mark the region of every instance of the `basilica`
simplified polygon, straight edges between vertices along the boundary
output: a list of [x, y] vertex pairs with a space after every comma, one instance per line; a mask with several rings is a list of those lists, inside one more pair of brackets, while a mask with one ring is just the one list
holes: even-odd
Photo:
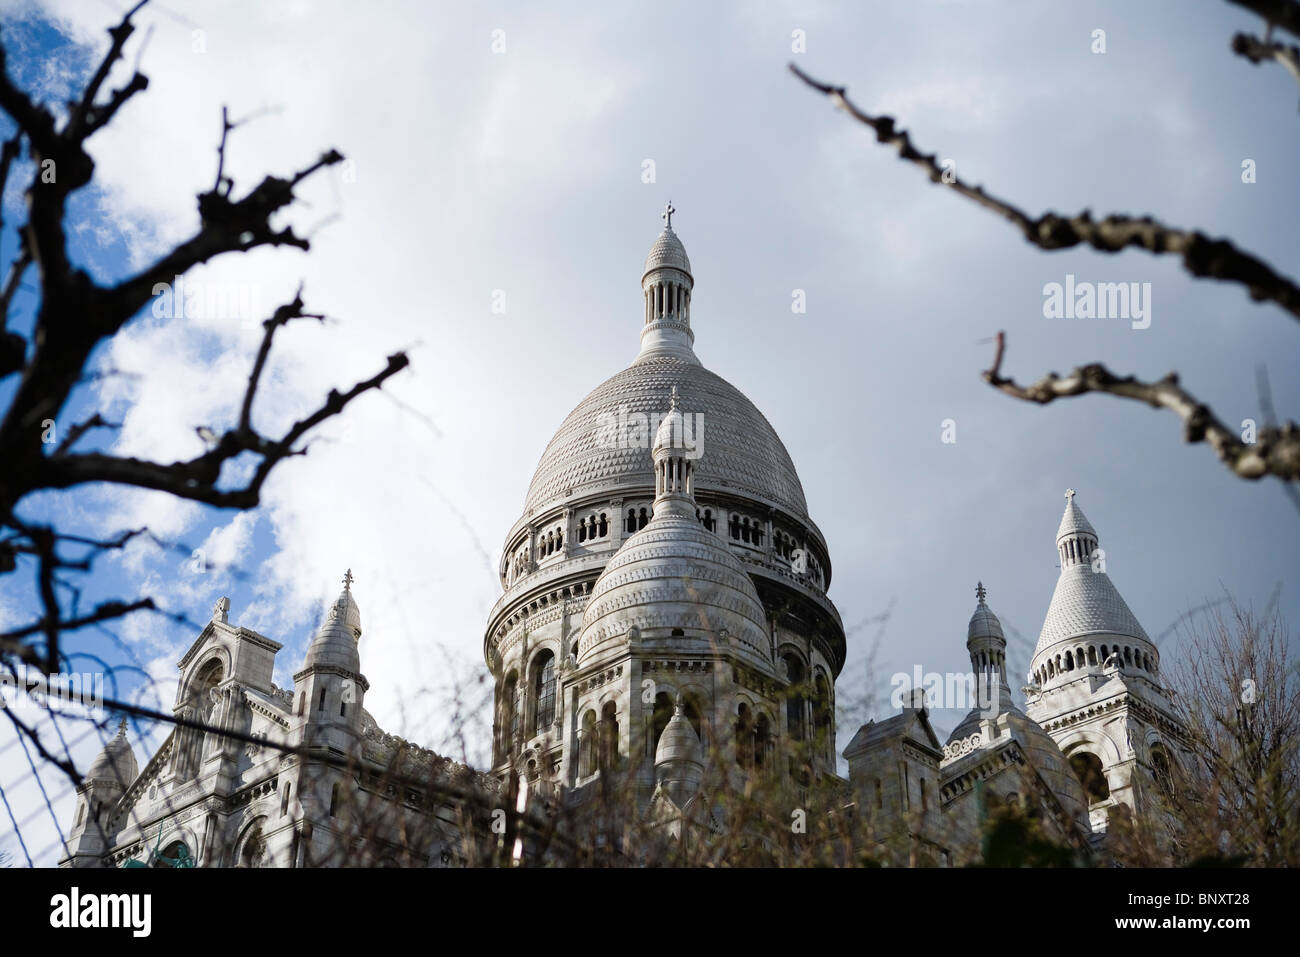
[[[1141, 810], [1187, 755], [1154, 645], [1105, 571], [1101, 539], [1069, 491], [1055, 542], [1061, 571], [1024, 684], [1014, 694], [1006, 669], [1006, 639], [981, 583], [966, 631], [971, 686], [986, 691], [944, 742], [937, 738], [923, 694], [859, 728], [841, 754], [836, 754], [836, 681], [846, 663], [846, 634], [831, 596], [832, 555], [810, 511], [794, 464], [773, 427], [745, 395], [701, 363], [694, 349], [693, 271], [668, 207], [641, 274], [644, 303], [638, 351], [629, 366], [601, 383], [566, 417], [541, 455], [518, 520], [507, 532], [499, 573], [503, 590], [487, 619], [482, 651], [494, 688], [491, 768], [471, 769], [380, 730], [367, 710], [361, 617], [349, 574], [287, 690], [271, 682], [278, 642], [231, 622], [226, 598], [181, 661], [173, 732], [141, 770], [124, 726], [84, 776], [63, 866], [443, 866], [476, 862], [466, 836], [497, 833], [494, 805], [525, 816], [591, 805], [619, 781], [620, 815], [672, 840], [708, 841], [738, 826], [728, 794], [751, 793], [753, 780], [778, 780], [787, 794], [830, 793], [838, 813], [865, 822], [874, 858], [884, 863], [956, 865], [977, 861], [985, 820], [1001, 806], [1022, 806], [1056, 839], [1088, 853], [1102, 847], [1114, 817]], [[533, 852], [520, 840], [515, 860]]]

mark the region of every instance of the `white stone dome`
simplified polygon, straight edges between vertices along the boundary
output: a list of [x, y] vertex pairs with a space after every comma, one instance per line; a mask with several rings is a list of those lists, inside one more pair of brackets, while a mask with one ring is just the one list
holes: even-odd
[[362, 631], [359, 607], [350, 590], [351, 574], [349, 570], [342, 592], [330, 607], [324, 621], [306, 653], [303, 667], [332, 667], [355, 673], [360, 673], [358, 642]]
[[680, 653], [697, 643], [701, 652], [715, 652], [729, 646], [758, 666], [771, 669], [771, 651], [764, 610], [750, 576], [714, 532], [707, 531], [697, 520], [689, 500], [672, 498], [657, 502], [654, 515], [645, 528], [632, 535], [612, 557], [597, 580], [585, 610], [577, 654], [580, 665], [601, 651], [634, 640], [647, 644], [663, 641]]
[[525, 513], [532, 513], [587, 490], [653, 489], [654, 479], [650, 442], [615, 444], [607, 440], [609, 418], [636, 413], [662, 415], [667, 412], [665, 400], [675, 386], [681, 395], [682, 408], [690, 414], [702, 414], [704, 455], [695, 465], [695, 494], [723, 491], [744, 495], [778, 507], [797, 517], [807, 519], [807, 504], [800, 480], [785, 446], [764, 416], [744, 394], [714, 372], [680, 357], [662, 355], [642, 359], [595, 388], [564, 420], [541, 457], [526, 496]]
[[124, 718], [116, 734], [96, 757], [89, 767], [83, 779], [85, 783], [107, 784], [123, 789], [133, 783], [138, 774], [138, 763], [126, 735], [126, 722]]
[[654, 242], [647, 256], [642, 277], [657, 269], [666, 268], [675, 268], [691, 276], [691, 266], [683, 244], [671, 228], [666, 228]]

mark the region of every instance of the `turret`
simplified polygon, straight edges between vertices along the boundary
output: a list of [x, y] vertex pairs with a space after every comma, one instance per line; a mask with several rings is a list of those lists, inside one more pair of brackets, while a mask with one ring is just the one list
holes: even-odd
[[676, 704], [674, 713], [660, 737], [655, 753], [655, 775], [656, 785], [680, 810], [697, 793], [703, 778], [702, 745], [679, 700]]
[[303, 743], [350, 753], [359, 748], [361, 716], [367, 681], [361, 672], [358, 644], [362, 629], [359, 608], [350, 590], [353, 579], [349, 569], [343, 580], [343, 589], [328, 610], [325, 620], [308, 648], [300, 671], [294, 675], [295, 689], [294, 719]]
[[699, 361], [693, 351], [694, 336], [690, 324], [690, 307], [693, 285], [690, 263], [683, 245], [672, 228], [671, 218], [676, 211], [669, 202], [664, 211], [665, 228], [651, 247], [643, 271], [644, 319], [641, 337], [642, 345], [637, 361], [659, 356], [674, 356], [698, 365]]
[[102, 865], [102, 856], [111, 844], [111, 822], [114, 811], [124, 792], [135, 780], [138, 774], [138, 764], [126, 735], [127, 721], [123, 718], [115, 735], [105, 746], [91, 764], [77, 789], [78, 797], [73, 826], [66, 841], [68, 857], [60, 864], [74, 867], [97, 866]]

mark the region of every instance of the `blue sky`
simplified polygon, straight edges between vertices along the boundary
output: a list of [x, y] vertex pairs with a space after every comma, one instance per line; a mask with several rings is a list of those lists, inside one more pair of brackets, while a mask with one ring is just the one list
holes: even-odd
[[[1116, 585], [1151, 635], [1226, 590], [1259, 608], [1277, 591], [1284, 614], [1296, 620], [1300, 519], [1276, 483], [1234, 479], [1205, 446], [1185, 446], [1173, 415], [1095, 395], [1038, 408], [1004, 397], [980, 381], [997, 329], [1009, 335], [1005, 371], [1023, 382], [1093, 360], [1150, 379], [1177, 368], [1185, 386], [1231, 423], [1259, 413], [1255, 367], [1266, 363], [1280, 416], [1300, 410], [1296, 319], [1231, 285], [1192, 279], [1172, 256], [1035, 251], [999, 220], [935, 186], [785, 72], [791, 58], [817, 77], [845, 84], [863, 108], [890, 114], [967, 178], [1031, 211], [1145, 214], [1233, 239], [1284, 271], [1298, 272], [1293, 217], [1300, 195], [1294, 172], [1300, 91], [1280, 68], [1254, 67], [1229, 52], [1231, 34], [1258, 24], [1235, 6], [1171, 3], [795, 3], [625, 6], [484, 4], [200, 3], [146, 9], [138, 21], [153, 30], [140, 64], [152, 83], [92, 145], [100, 178], [75, 207], [75, 258], [102, 282], [130, 272], [195, 225], [193, 196], [211, 182], [221, 105], [252, 119], [234, 134], [229, 159], [240, 190], [337, 146], [355, 165], [313, 178], [287, 220], [314, 237], [311, 255], [276, 250], [212, 263], [196, 279], [252, 292], [264, 315], [303, 281], [308, 304], [334, 317], [327, 326], [292, 328], [280, 341], [258, 422], [273, 431], [338, 387], [376, 372], [392, 350], [409, 347], [414, 367], [384, 396], [368, 396], [268, 486], [265, 506], [245, 517], [114, 490], [84, 489], [28, 502], [28, 515], [57, 517], [100, 532], [147, 523], [178, 549], [133, 548], [103, 561], [84, 599], [152, 593], [168, 609], [201, 624], [218, 595], [231, 596], [231, 619], [283, 642], [275, 678], [285, 686], [345, 568], [356, 573], [369, 708], [387, 728], [454, 753], [445, 723], [447, 687], [482, 673], [482, 626], [500, 590], [492, 569], [543, 448], [570, 408], [635, 355], [641, 315], [640, 268], [668, 199], [696, 273], [693, 320], [700, 359], [754, 400], [786, 442], [832, 555], [832, 595], [852, 632], [840, 700], [869, 689], [883, 700], [894, 671], [961, 671], [977, 579], [1008, 630], [1014, 684], [1026, 669], [1057, 576], [1054, 536], [1068, 486], [1099, 532]], [[196, 452], [196, 425], [220, 426], [236, 407], [258, 332], [238, 316], [162, 321], [145, 314], [97, 358], [121, 373], [87, 385], [77, 400], [124, 417], [116, 450], [166, 459]], [[115, 5], [6, 3], [4, 37], [15, 74], [58, 102], [94, 62]], [[154, 615], [78, 638], [73, 649], [139, 663], [169, 706], [176, 661], [197, 630]], [[1043, 287], [1070, 274], [1082, 281], [1152, 283], [1153, 324], [1043, 318]], [[0, 625], [31, 617], [30, 589], [9, 575], [0, 594]], [[13, 750], [0, 753], [0, 776], [18, 804], [38, 796]], [[8, 262], [22, 198], [12, 176], [0, 249]], [[870, 683], [861, 666], [875, 633], [881, 643]], [[792, 290], [806, 290], [808, 313], [791, 313]], [[956, 420], [957, 443], [940, 442], [943, 420]], [[1096, 28], [1106, 29], [1107, 53], [1089, 51]], [[1256, 161], [1257, 183], [1240, 182], [1245, 158]], [[792, 31], [806, 31], [807, 52], [791, 53]], [[490, 311], [493, 291], [505, 291], [506, 314]], [[493, 30], [505, 30], [505, 52], [492, 53]]]

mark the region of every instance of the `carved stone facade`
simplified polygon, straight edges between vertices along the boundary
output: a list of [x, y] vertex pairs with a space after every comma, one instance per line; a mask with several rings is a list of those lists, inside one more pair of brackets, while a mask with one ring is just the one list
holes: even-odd
[[[181, 721], [140, 772], [126, 736], [126, 723], [92, 765], [82, 784], [62, 866], [158, 866], [263, 867], [342, 866], [350, 863], [432, 866], [455, 864], [460, 843], [450, 808], [410, 787], [409, 781], [424, 781], [431, 789], [456, 779], [492, 789], [492, 781], [379, 729], [363, 704], [369, 686], [359, 666], [360, 612], [350, 590], [350, 574], [295, 675], [293, 691], [277, 688], [271, 680], [278, 643], [228, 621], [229, 599], [218, 600], [209, 623], [179, 663], [181, 678], [173, 713]], [[403, 794], [391, 785], [401, 779]]]

